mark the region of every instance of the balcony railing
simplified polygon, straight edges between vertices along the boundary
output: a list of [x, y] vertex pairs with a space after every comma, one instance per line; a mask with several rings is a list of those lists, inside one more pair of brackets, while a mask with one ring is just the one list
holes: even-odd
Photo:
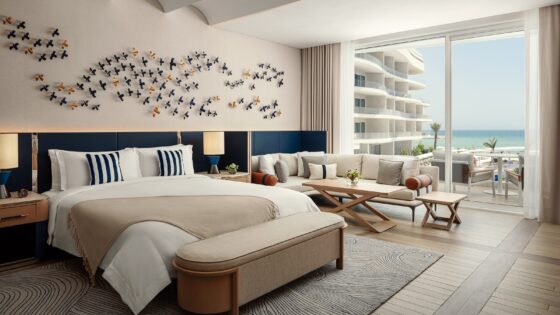
[[354, 139], [358, 139], [362, 140], [369, 139], [383, 139], [387, 138], [394, 139], [404, 137], [413, 137], [422, 136], [422, 132], [418, 131], [413, 131], [415, 132], [409, 131], [410, 132], [404, 131], [400, 131], [396, 132], [355, 132], [354, 135]]
[[363, 53], [359, 53], [354, 56], [369, 61], [376, 64], [382, 68], [384, 70], [389, 73], [402, 78], [407, 79], [408, 79], [408, 74], [395, 69], [391, 68], [383, 63], [381, 60], [374, 56], [369, 54]]
[[408, 113], [396, 110], [378, 108], [370, 107], [359, 107], [355, 106], [354, 108], [354, 112], [356, 113], [363, 114], [370, 114], [387, 115], [398, 116], [406, 118], [430, 118], [430, 116], [428, 115], [412, 113]]

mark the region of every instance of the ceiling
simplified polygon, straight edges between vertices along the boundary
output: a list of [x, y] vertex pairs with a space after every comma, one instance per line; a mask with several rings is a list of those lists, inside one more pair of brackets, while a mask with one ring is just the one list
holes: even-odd
[[184, 0], [160, 0], [160, 2], [182, 2], [196, 6], [207, 17], [209, 24], [215, 27], [300, 48], [377, 36], [465, 21], [521, 11], [560, 3], [560, 0], [421, 0], [265, 0], [204, 0], [200, 1]]

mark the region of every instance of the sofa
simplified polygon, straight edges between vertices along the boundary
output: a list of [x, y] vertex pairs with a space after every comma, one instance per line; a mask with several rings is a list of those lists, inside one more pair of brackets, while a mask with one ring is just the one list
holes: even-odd
[[[337, 164], [336, 176], [342, 178], [349, 169], [357, 169], [361, 172], [361, 177], [360, 181], [367, 182], [376, 182], [379, 169], [379, 162], [381, 159], [388, 160], [404, 161], [400, 185], [404, 185], [406, 178], [422, 174], [426, 174], [432, 176], [432, 184], [427, 191], [437, 191], [439, 182], [439, 168], [434, 166], [421, 166], [418, 157], [412, 156], [361, 154], [326, 154], [326, 164]], [[283, 187], [301, 192], [308, 195], [320, 194], [312, 188], [301, 184], [311, 180], [298, 175], [298, 157], [297, 153], [275, 153], [270, 155], [274, 161], [283, 160], [288, 166], [290, 175], [286, 182], [278, 182], [276, 186]], [[420, 194], [426, 192], [426, 190], [416, 191], [405, 189], [384, 197], [375, 197], [372, 202], [408, 207], [412, 210], [412, 221], [414, 222], [415, 208], [424, 204], [415, 198]], [[259, 171], [259, 156], [252, 156], [251, 163], [251, 171]], [[341, 195], [340, 198], [347, 197]]]

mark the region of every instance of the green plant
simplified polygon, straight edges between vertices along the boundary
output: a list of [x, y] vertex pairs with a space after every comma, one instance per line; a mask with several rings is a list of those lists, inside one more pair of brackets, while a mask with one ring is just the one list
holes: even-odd
[[434, 147], [433, 145], [434, 151], [436, 147], [437, 148], [438, 133], [439, 133], [441, 126], [441, 124], [436, 122], [435, 122], [430, 125], [431, 130], [434, 132]]
[[230, 174], [236, 174], [239, 168], [239, 165], [235, 164], [236, 163], [232, 163], [226, 166], [227, 173], [228, 172]]
[[409, 149], [403, 147], [403, 149], [402, 147], [399, 151], [399, 154], [397, 155], [410, 155], [410, 153]]
[[353, 182], [361, 177], [361, 175], [358, 169], [351, 169], [346, 171], [345, 177]]
[[497, 144], [497, 140], [495, 137], [488, 140], [488, 141], [483, 143], [483, 147], [484, 146], [491, 149], [492, 154], [493, 153]]
[[521, 168], [517, 167], [512, 170], [512, 171], [517, 174], [519, 175], [520, 173], [520, 169]]

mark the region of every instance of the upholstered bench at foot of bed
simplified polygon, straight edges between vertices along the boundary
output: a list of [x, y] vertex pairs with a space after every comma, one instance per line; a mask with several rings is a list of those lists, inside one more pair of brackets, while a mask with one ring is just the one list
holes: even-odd
[[238, 314], [238, 307], [326, 264], [335, 260], [337, 269], [343, 269], [343, 229], [347, 226], [342, 217], [330, 213], [314, 212], [293, 215], [185, 245], [178, 249], [173, 264], [177, 271], [178, 287], [178, 303], [184, 309], [192, 312], [207, 314], [229, 311], [233, 314]]

